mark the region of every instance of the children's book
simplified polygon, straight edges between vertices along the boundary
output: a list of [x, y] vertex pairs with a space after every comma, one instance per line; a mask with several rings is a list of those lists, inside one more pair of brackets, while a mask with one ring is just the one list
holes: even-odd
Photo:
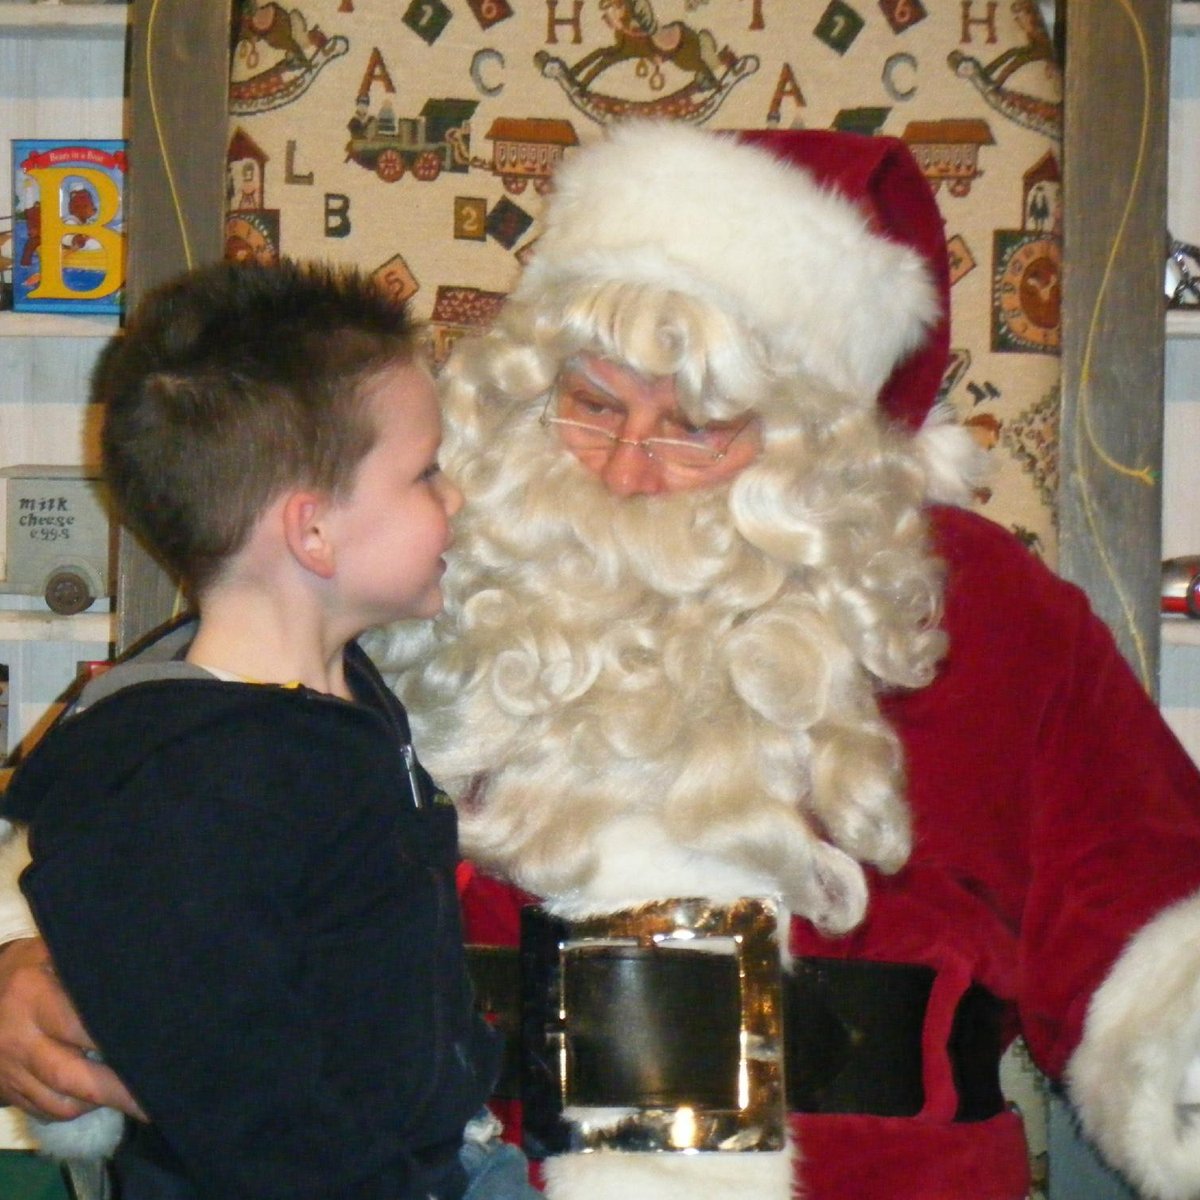
[[18, 311], [55, 312], [120, 313], [124, 294], [126, 246], [125, 222], [126, 144], [122, 140], [17, 139], [13, 141], [13, 307]]

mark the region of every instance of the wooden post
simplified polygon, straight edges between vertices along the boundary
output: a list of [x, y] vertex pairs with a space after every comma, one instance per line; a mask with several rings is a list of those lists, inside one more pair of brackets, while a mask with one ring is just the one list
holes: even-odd
[[1071, 0], [1066, 6], [1064, 193], [1063, 378], [1060, 504], [1060, 571], [1086, 589], [1150, 694], [1156, 694], [1159, 634], [1161, 462], [1170, 0]]
[[[138, 0], [133, 9], [130, 74], [128, 305], [132, 306], [152, 288], [186, 268], [222, 258], [226, 146], [228, 139], [227, 105], [230, 7], [227, 0]], [[119, 533], [117, 579], [117, 648], [118, 652], [172, 615], [176, 602], [176, 586], [135, 539], [124, 530]]]

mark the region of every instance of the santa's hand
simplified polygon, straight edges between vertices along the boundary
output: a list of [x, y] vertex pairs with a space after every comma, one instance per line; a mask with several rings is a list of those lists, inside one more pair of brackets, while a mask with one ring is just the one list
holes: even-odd
[[85, 1056], [95, 1048], [56, 976], [43, 940], [21, 939], [0, 948], [0, 1102], [12, 1104], [36, 1119], [68, 1120], [99, 1106], [109, 1106], [144, 1121], [144, 1114], [111, 1069]]

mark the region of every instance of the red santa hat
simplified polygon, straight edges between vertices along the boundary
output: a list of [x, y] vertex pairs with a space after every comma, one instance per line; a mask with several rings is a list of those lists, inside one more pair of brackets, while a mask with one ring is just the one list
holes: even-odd
[[904, 142], [829, 131], [771, 131], [720, 135], [679, 123], [631, 122], [611, 128], [608, 138], [568, 157], [557, 171], [535, 253], [514, 295], [533, 298], [549, 287], [638, 281], [687, 294], [722, 309], [761, 340], [774, 368], [798, 371], [856, 397], [878, 399], [891, 417], [918, 428], [936, 400], [948, 354], [948, 275], [942, 222], [934, 198]]
[[779, 158], [810, 170], [815, 178], [858, 204], [879, 234], [912, 247], [921, 255], [939, 297], [939, 312], [919, 349], [896, 366], [880, 393], [879, 404], [891, 417], [917, 429], [938, 399], [949, 358], [950, 336], [950, 279], [943, 218], [928, 183], [906, 143], [896, 138], [867, 136], [831, 130], [768, 130], [741, 132], [740, 140], [765, 148]]

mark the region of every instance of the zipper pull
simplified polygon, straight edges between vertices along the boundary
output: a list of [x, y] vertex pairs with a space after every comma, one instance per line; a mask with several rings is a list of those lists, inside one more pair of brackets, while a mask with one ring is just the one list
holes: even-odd
[[401, 749], [413, 807], [418, 810], [424, 809], [425, 801], [419, 777], [417, 773], [415, 756], [412, 744], [404, 743]]

